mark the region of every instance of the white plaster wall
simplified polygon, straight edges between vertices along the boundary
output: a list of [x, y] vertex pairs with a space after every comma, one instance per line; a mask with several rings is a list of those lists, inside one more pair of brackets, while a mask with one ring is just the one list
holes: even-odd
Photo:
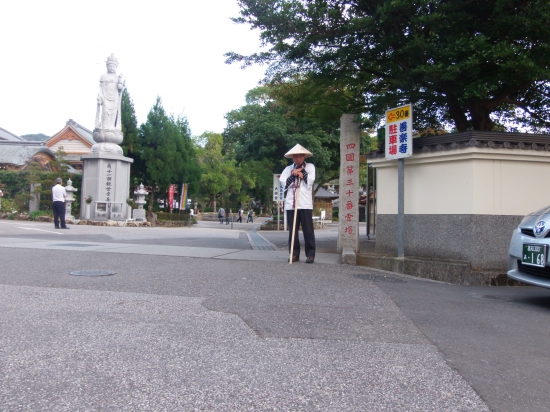
[[[405, 214], [469, 214], [492, 215], [523, 215], [550, 204], [550, 191], [546, 190], [546, 180], [550, 173], [550, 152], [543, 151], [478, 148], [461, 149], [417, 154], [405, 160]], [[373, 159], [368, 162], [377, 168], [377, 213], [382, 214], [397, 214], [397, 161], [385, 161], [385, 159]]]
[[66, 140], [62, 140], [56, 143], [49, 148], [55, 152], [61, 145], [66, 153], [90, 153], [90, 148], [85, 145], [77, 139], [73, 139], [72, 141]]
[[501, 161], [502, 167], [501, 177], [502, 185], [502, 189], [500, 193], [501, 199], [501, 214], [506, 215], [523, 215], [544, 207], [550, 205], [550, 191], [548, 187], [548, 177], [550, 177], [550, 158], [545, 162], [525, 162]]
[[405, 206], [405, 213], [412, 214], [452, 214], [471, 213], [473, 207], [472, 184], [474, 177], [470, 162], [454, 161], [449, 161], [444, 163], [413, 163], [405, 168], [407, 177], [405, 181], [407, 195]]

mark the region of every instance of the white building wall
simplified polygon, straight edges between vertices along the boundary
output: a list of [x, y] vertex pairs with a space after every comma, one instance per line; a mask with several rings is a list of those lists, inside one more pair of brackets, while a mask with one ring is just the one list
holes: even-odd
[[[436, 214], [513, 215], [523, 215], [550, 204], [550, 194], [546, 187], [546, 180], [550, 173], [550, 153], [546, 151], [481, 148], [472, 147], [460, 149], [417, 154], [405, 160], [405, 214]], [[383, 159], [369, 159], [369, 163], [377, 168], [377, 214], [397, 214], [397, 161], [387, 161]]]
[[90, 153], [90, 148], [77, 139], [71, 140], [62, 140], [56, 143], [49, 148], [53, 151], [56, 152], [61, 145], [66, 153]]

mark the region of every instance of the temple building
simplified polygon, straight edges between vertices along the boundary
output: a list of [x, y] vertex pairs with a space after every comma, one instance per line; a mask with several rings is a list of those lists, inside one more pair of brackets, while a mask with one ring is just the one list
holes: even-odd
[[81, 156], [84, 155], [89, 154], [92, 146], [95, 142], [93, 139], [92, 132], [76, 122], [71, 119], [66, 122], [66, 126], [44, 143], [55, 153], [60, 147], [66, 153], [65, 160], [67, 160], [74, 169], [81, 171], [82, 169], [82, 163]]
[[50, 163], [55, 159], [55, 154], [51, 149], [46, 146], [45, 142], [40, 142], [28, 141], [23, 138], [12, 133], [0, 127], [0, 170], [12, 170], [14, 171], [26, 169], [31, 163], [35, 162], [39, 164], [42, 170], [48, 171], [52, 170]]

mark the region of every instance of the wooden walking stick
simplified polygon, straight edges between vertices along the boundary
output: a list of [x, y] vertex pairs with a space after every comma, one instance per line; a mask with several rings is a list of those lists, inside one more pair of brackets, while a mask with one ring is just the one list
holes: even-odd
[[296, 225], [296, 219], [298, 207], [299, 194], [300, 188], [301, 179], [299, 177], [298, 180], [298, 185], [297, 189], [295, 193], [295, 201], [293, 221], [292, 235], [291, 242], [290, 252], [289, 263], [292, 264], [293, 256], [293, 250], [295, 237]]

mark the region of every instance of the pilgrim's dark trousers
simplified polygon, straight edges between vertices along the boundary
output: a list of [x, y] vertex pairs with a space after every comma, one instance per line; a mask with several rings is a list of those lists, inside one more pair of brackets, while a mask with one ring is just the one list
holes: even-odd
[[[52, 204], [54, 219], [54, 224], [56, 228], [62, 227], [66, 227], [65, 214], [65, 202], [59, 201], [54, 201]], [[60, 227], [59, 220], [61, 220], [61, 225]]]
[[[295, 234], [293, 255], [299, 257], [300, 255], [299, 228], [301, 226], [304, 237], [305, 245], [305, 253], [306, 257], [315, 257], [315, 240], [312, 216], [312, 209], [298, 209], [296, 219], [296, 227]], [[292, 239], [292, 228], [295, 210], [287, 210], [287, 222], [289, 229], [289, 238], [288, 245], [290, 254], [290, 250]]]

